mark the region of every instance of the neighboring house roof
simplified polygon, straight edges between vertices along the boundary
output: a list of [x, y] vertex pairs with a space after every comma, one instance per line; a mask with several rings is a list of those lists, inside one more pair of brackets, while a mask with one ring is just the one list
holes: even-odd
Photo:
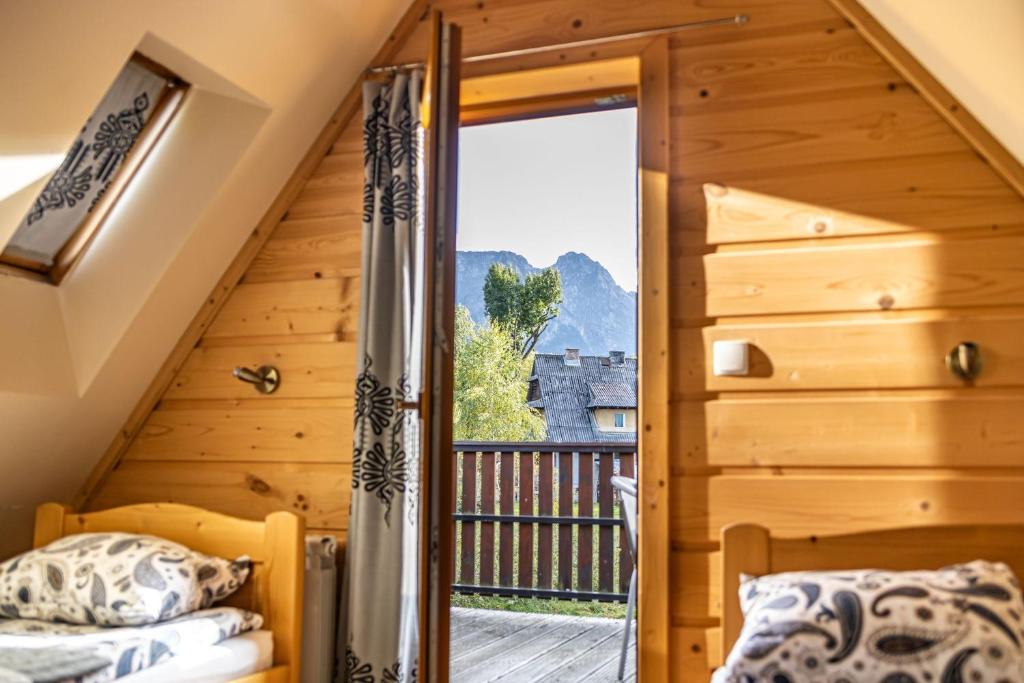
[[599, 382], [589, 384], [591, 399], [587, 406], [589, 408], [637, 408], [637, 403], [635, 389], [635, 385]]
[[535, 354], [528, 398], [530, 406], [543, 410], [547, 425], [548, 441], [565, 443], [578, 442], [619, 442], [630, 443], [636, 440], [636, 432], [599, 431], [591, 408], [615, 408], [636, 409], [637, 358], [624, 358], [618, 364], [603, 356], [579, 356], [579, 364], [566, 364], [563, 354]]

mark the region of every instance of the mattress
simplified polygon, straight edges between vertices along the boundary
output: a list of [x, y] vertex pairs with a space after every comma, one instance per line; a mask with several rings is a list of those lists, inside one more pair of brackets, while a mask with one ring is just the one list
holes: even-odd
[[[133, 627], [109, 627], [63, 624], [23, 619], [0, 619], [0, 681], [7, 683], [38, 683], [59, 681], [63, 683], [104, 683], [115, 680], [124, 680], [147, 669], [159, 667], [180, 657], [186, 659], [203, 652], [211, 668], [218, 659], [231, 668], [238, 662], [247, 667], [258, 665], [259, 651], [250, 643], [236, 643], [237, 647], [227, 651], [216, 649], [222, 643], [260, 628], [263, 620], [259, 615], [230, 607], [219, 607], [200, 611], [160, 623]], [[205, 664], [192, 665], [205, 671]], [[235, 657], [226, 657], [233, 649]], [[197, 680], [223, 680], [202, 678]], [[185, 680], [176, 676], [173, 680]]]
[[140, 672], [118, 679], [118, 683], [221, 683], [271, 668], [273, 661], [273, 642], [272, 633], [266, 629], [241, 634], [214, 645], [179, 656]]

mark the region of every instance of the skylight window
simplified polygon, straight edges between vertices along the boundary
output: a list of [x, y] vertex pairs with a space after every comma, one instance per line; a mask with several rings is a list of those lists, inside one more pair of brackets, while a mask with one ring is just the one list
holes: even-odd
[[136, 53], [124, 66], [84, 126], [61, 163], [36, 199], [0, 256], [0, 263], [41, 274], [58, 284], [76, 262], [95, 235], [118, 198], [179, 107], [188, 85], [165, 68]]

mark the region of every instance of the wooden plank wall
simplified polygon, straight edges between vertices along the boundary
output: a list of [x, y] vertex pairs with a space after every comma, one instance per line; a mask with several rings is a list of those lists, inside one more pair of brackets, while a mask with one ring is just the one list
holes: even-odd
[[[755, 520], [783, 534], [823, 534], [892, 526], [949, 522], [1023, 521], [1024, 510], [1013, 503], [1024, 485], [1024, 428], [1017, 417], [1024, 406], [1024, 268], [1024, 202], [860, 35], [822, 3], [803, 3], [825, 11], [817, 20], [723, 43], [691, 44], [682, 33], [673, 41], [672, 237], [674, 466], [672, 487], [673, 623], [678, 629], [675, 658], [714, 656], [722, 601], [717, 540], [722, 525]], [[738, 338], [752, 343], [750, 377], [714, 377], [709, 369], [712, 343]], [[987, 367], [974, 387], [966, 387], [947, 371], [942, 356], [963, 339], [980, 343]], [[689, 670], [680, 679], [701, 680]]]
[[[170, 499], [247, 517], [260, 517], [273, 510], [288, 509], [306, 514], [310, 527], [344, 536], [350, 492], [355, 341], [358, 314], [361, 223], [361, 120], [358, 116], [343, 132], [269, 238], [164, 395], [116, 469], [89, 504], [94, 509], [138, 501]], [[263, 396], [230, 375], [237, 365], [254, 366], [273, 364], [282, 372], [281, 388], [273, 395]]]
[[[513, 50], [747, 12], [748, 24], [681, 33], [671, 38], [671, 221], [672, 515], [671, 538], [672, 671], [675, 681], [707, 680], [707, 661], [715, 658], [720, 610], [717, 539], [721, 524], [752, 519], [786, 533], [823, 533], [904, 524], [954, 521], [1024, 521], [1021, 506], [1024, 385], [1024, 202], [825, 0], [439, 0], [433, 4], [463, 28], [466, 54]], [[281, 508], [304, 511], [311, 526], [343, 534], [347, 517], [354, 346], [359, 267], [360, 127], [350, 124], [283, 219], [91, 506], [168, 498], [253, 517]], [[633, 42], [467, 65], [467, 76], [636, 54], [643, 45]], [[713, 378], [708, 371], [711, 342], [736, 337], [755, 343], [752, 377]], [[979, 342], [987, 365], [976, 387], [964, 387], [943, 368], [942, 354], [961, 339]], [[283, 368], [280, 393], [265, 398], [229, 376], [231, 366], [267, 362]], [[429, 34], [423, 21], [393, 61], [414, 61], [424, 56]]]

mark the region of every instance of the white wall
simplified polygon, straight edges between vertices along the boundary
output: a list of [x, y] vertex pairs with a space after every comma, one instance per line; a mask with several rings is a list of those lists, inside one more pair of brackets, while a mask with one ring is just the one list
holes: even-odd
[[165, 64], [195, 84], [194, 92], [93, 246], [60, 287], [0, 276], [0, 558], [28, 544], [34, 506], [43, 500], [68, 500], [100, 457], [197, 310], [318, 133], [406, 9], [410, 0], [89, 0], [0, 0], [0, 170], [4, 174], [0, 199], [0, 244], [5, 243], [39, 189], [40, 164], [19, 164], [18, 156], [60, 158], [125, 60], [137, 49]]
[[1019, 160], [1024, 160], [1024, 3], [1020, 0], [859, 0], [863, 6], [933, 74]]

